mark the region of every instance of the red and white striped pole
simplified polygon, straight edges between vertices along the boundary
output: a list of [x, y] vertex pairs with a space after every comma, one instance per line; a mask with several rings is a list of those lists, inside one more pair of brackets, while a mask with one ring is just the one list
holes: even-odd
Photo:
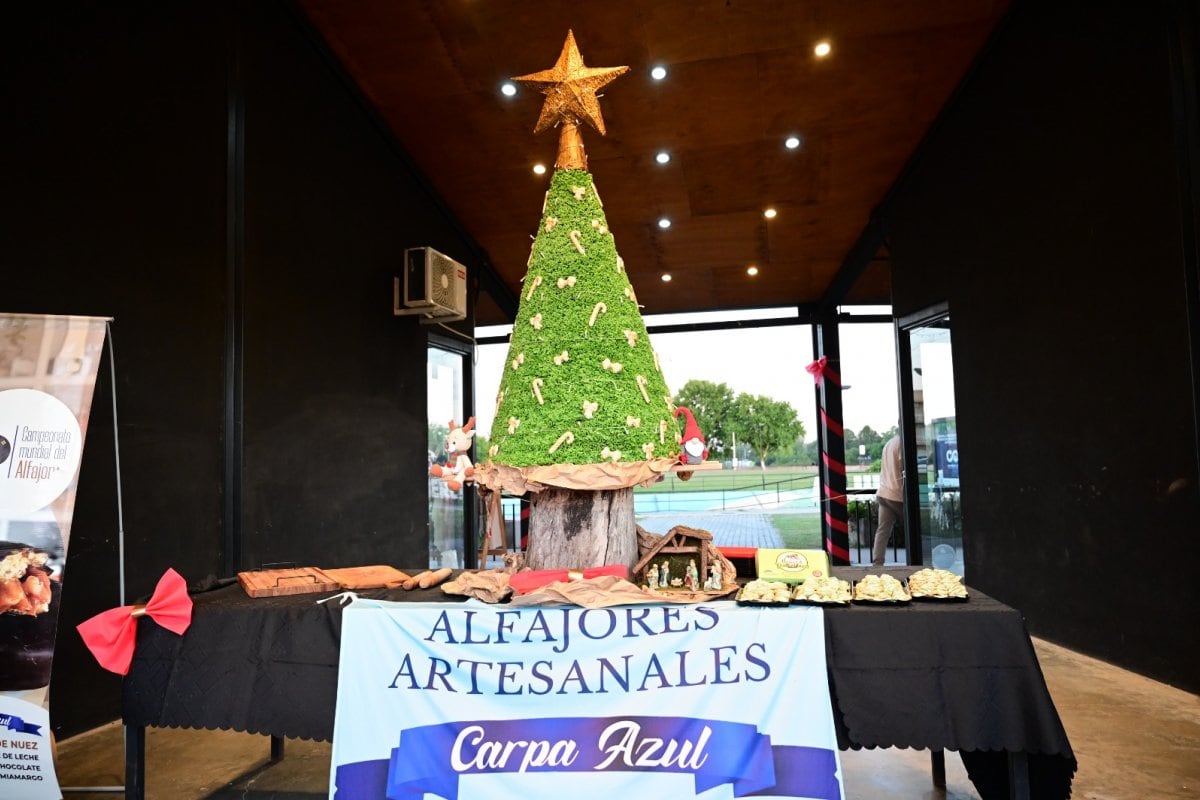
[[814, 350], [822, 354], [805, 368], [813, 375], [816, 386], [819, 420], [818, 438], [820, 449], [819, 479], [822, 487], [822, 500], [824, 547], [834, 565], [850, 565], [844, 431], [842, 417], [842, 386], [840, 373], [836, 366], [840, 361], [836, 319], [814, 325]]

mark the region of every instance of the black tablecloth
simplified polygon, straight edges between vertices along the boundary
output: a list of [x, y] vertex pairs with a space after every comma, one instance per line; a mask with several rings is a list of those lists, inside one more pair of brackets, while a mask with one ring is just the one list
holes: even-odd
[[[960, 751], [966, 770], [984, 798], [1008, 796], [1006, 752], [1028, 753], [1032, 797], [1067, 798], [1077, 762], [1047, 688], [1020, 612], [972, 589], [968, 602], [915, 602], [896, 606], [871, 606], [860, 604], [825, 612], [826, 654], [841, 748], [906, 747]], [[853, 581], [870, 571], [864, 569], [842, 569], [836, 573]], [[896, 568], [890, 573], [904, 578], [916, 568]]]
[[[974, 591], [968, 603], [914, 603], [904, 606], [870, 607], [859, 605], [825, 611], [825, 624], [830, 685], [841, 748], [903, 747], [958, 750], [983, 799], [1008, 796], [1007, 752], [1028, 754], [1033, 798], [1068, 798], [1076, 761], [1047, 689], [1020, 613]], [[172, 634], [145, 617], [139, 621], [137, 649], [123, 688], [123, 715], [126, 725], [228, 729], [293, 738], [332, 740], [341, 622], [339, 601], [317, 604], [327, 594], [250, 599], [235, 585], [196, 595], [192, 625], [183, 637]], [[402, 601], [454, 601], [438, 589], [359, 592], [363, 596]], [[837, 573], [853, 578], [854, 569]]]

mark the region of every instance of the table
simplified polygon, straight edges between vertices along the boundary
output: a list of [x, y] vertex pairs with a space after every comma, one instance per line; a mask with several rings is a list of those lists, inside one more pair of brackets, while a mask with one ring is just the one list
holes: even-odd
[[[1077, 763], [1050, 696], [1020, 613], [974, 590], [968, 603], [914, 603], [904, 606], [835, 608], [825, 611], [826, 650], [839, 748], [905, 747], [960, 751], [968, 774], [984, 799], [1010, 797], [1067, 798]], [[194, 595], [193, 626], [180, 638], [142, 617], [134, 659], [123, 685], [122, 710], [127, 733], [126, 798], [144, 798], [145, 726], [236, 730], [272, 736], [272, 757], [282, 756], [282, 738], [332, 740], [342, 613], [336, 602], [316, 604], [326, 594], [250, 599], [236, 584]], [[454, 602], [438, 589], [359, 592], [364, 596], [400, 601]], [[841, 577], [854, 578], [867, 570], [835, 569]], [[913, 569], [896, 569], [891, 574], [905, 576]]]

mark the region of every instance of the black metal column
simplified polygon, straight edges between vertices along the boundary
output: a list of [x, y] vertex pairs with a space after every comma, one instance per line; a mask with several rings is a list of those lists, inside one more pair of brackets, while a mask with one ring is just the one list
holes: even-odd
[[240, 3], [227, 6], [228, 26], [226, 217], [226, 262], [225, 266], [224, 353], [223, 543], [222, 562], [225, 575], [234, 575], [241, 567], [242, 460], [243, 452], [243, 320], [245, 189], [244, 153], [245, 116], [242, 71], [242, 12]]
[[1200, 207], [1200, 87], [1196, 57], [1199, 15], [1193, 3], [1173, 0], [1168, 5], [1170, 20], [1168, 46], [1172, 101], [1172, 123], [1174, 131], [1176, 165], [1180, 211], [1180, 238], [1182, 253], [1183, 278], [1188, 319], [1197, 463], [1200, 470], [1200, 228], [1197, 224], [1197, 212]]

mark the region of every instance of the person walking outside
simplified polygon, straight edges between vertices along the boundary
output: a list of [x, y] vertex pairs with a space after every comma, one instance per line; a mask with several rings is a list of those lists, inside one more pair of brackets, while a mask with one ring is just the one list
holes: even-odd
[[901, 455], [900, 439], [898, 435], [892, 437], [883, 447], [881, 470], [877, 499], [879, 504], [878, 515], [878, 526], [872, 547], [872, 567], [883, 567], [888, 543], [897, 521], [903, 517], [904, 477]]

